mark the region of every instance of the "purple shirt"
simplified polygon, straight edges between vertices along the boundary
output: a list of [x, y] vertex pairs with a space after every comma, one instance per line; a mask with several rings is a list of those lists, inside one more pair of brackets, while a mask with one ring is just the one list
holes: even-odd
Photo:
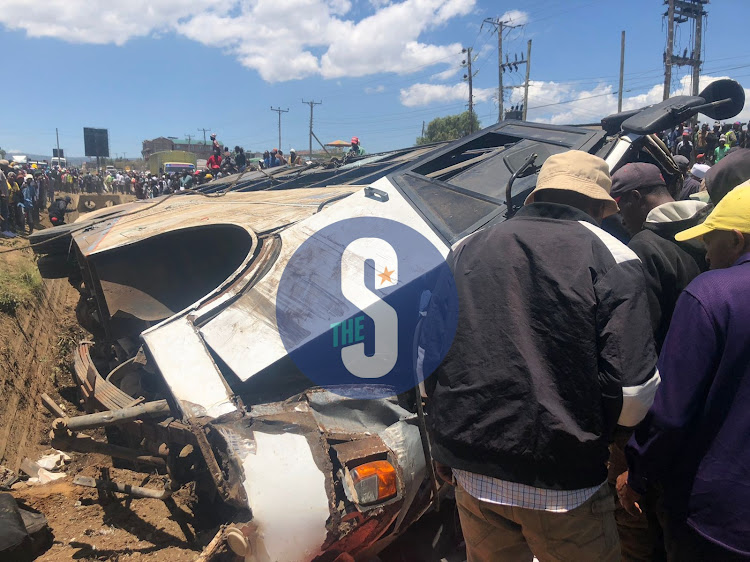
[[679, 297], [658, 364], [662, 382], [648, 415], [637, 429], [626, 448], [629, 470], [629, 483], [634, 490], [643, 493], [649, 482], [661, 482], [667, 503], [677, 517], [686, 517], [689, 525], [706, 538], [730, 550], [750, 556], [750, 253], [744, 255], [730, 268], [706, 272], [692, 281]]

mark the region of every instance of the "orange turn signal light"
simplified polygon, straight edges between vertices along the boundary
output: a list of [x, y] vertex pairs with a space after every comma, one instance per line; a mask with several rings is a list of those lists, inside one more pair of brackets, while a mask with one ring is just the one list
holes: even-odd
[[397, 494], [397, 478], [395, 469], [388, 461], [380, 460], [360, 465], [350, 471], [352, 481], [359, 504], [369, 504], [386, 500]]

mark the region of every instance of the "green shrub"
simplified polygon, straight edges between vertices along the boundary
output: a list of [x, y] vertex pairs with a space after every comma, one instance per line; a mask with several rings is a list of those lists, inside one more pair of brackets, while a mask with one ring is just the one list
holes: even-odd
[[14, 317], [18, 308], [32, 305], [41, 298], [43, 287], [43, 281], [34, 263], [23, 263], [19, 265], [9, 264], [0, 264], [4, 266], [0, 271], [0, 312]]

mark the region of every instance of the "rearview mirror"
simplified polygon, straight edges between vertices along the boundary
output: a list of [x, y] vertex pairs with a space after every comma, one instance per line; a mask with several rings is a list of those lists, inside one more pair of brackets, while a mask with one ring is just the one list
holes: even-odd
[[712, 82], [702, 91], [700, 96], [675, 96], [656, 104], [644, 108], [631, 114], [629, 112], [617, 115], [610, 116], [602, 120], [602, 125], [609, 134], [619, 124], [623, 132], [630, 132], [643, 135], [657, 133], [674, 127], [699, 113], [717, 120], [728, 119], [738, 114], [744, 106], [745, 98], [744, 90], [740, 84], [730, 79], [723, 79]]
[[743, 109], [745, 102], [745, 92], [743, 87], [736, 81], [729, 79], [721, 79], [711, 83], [700, 93], [700, 97], [704, 98], [707, 103], [712, 103], [728, 99], [732, 101], [720, 105], [711, 107], [700, 112], [714, 120], [723, 120], [732, 118], [739, 113]]

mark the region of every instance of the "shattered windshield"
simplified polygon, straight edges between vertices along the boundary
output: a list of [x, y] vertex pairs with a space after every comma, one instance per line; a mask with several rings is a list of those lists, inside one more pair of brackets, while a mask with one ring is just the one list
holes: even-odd
[[533, 154], [533, 165], [528, 171], [518, 174], [512, 183], [511, 198], [514, 204], [520, 204], [536, 183], [536, 173], [549, 156], [572, 149], [595, 150], [604, 138], [604, 132], [582, 128], [506, 121], [468, 138], [462, 143], [455, 143], [420, 160], [403, 172], [393, 174], [390, 178], [425, 216], [436, 231], [451, 243], [456, 241], [505, 213], [507, 186], [514, 173], [518, 173]]

